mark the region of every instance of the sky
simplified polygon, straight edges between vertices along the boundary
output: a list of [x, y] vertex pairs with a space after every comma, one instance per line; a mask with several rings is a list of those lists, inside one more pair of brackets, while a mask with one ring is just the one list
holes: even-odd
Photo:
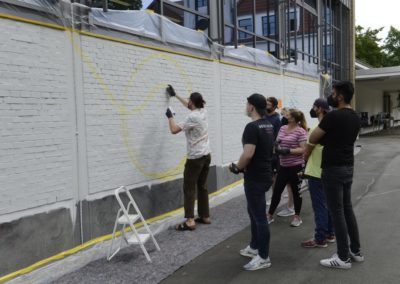
[[359, 25], [365, 28], [369, 27], [373, 29], [377, 29], [384, 26], [384, 29], [379, 35], [380, 38], [385, 38], [391, 26], [395, 27], [396, 29], [400, 29], [400, 0], [355, 0], [356, 6], [356, 25]]

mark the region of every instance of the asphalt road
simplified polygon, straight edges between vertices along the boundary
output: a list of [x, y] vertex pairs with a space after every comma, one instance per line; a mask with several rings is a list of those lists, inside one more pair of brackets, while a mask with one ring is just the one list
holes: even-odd
[[359, 225], [362, 249], [367, 261], [363, 263], [354, 263], [351, 270], [336, 270], [323, 267], [318, 263], [320, 259], [330, 257], [336, 250], [336, 244], [330, 244], [328, 248], [319, 248], [305, 249], [300, 246], [300, 242], [313, 236], [314, 226], [310, 200], [308, 192], [303, 193], [302, 225], [297, 228], [290, 227], [290, 218], [275, 218], [275, 222], [270, 226], [271, 234], [270, 255], [272, 262], [272, 268], [255, 271], [244, 271], [241, 267], [250, 260], [239, 255], [238, 251], [246, 246], [249, 240], [249, 222], [246, 210], [245, 199], [242, 195], [211, 209], [213, 225], [201, 225], [193, 232], [178, 232], [172, 229], [160, 233], [157, 238], [162, 250], [158, 253], [150, 243], [148, 247], [153, 263], [148, 263], [138, 247], [129, 247], [124, 249], [109, 263], [103, 257], [71, 273], [63, 275], [62, 271], [36, 281], [29, 281], [23, 278], [12, 283], [138, 283], [202, 283], [312, 283], [324, 284], [333, 283], [400, 283], [400, 177], [400, 128], [389, 135], [380, 134], [361, 138], [357, 143], [361, 147], [356, 157], [354, 182], [352, 193], [354, 206]]
[[308, 192], [303, 194], [303, 209], [302, 213], [303, 225], [297, 228], [289, 227], [290, 218], [275, 218], [275, 222], [270, 227], [271, 232], [270, 255], [272, 263], [271, 268], [254, 271], [244, 271], [241, 267], [250, 260], [239, 255], [238, 251], [248, 244], [250, 231], [248, 227], [215, 246], [182, 267], [162, 282], [163, 284], [176, 283], [291, 283], [390, 283], [400, 283], [400, 171], [400, 131], [396, 130], [389, 135], [375, 135], [362, 138], [356, 142], [363, 147], [356, 157], [354, 181], [352, 191], [353, 204], [359, 225], [362, 249], [366, 259], [364, 263], [353, 263], [352, 270], [339, 270], [322, 267], [319, 263], [320, 259], [330, 257], [336, 250], [336, 244], [330, 244], [328, 248], [301, 248], [300, 242], [312, 236], [314, 228], [310, 199]]

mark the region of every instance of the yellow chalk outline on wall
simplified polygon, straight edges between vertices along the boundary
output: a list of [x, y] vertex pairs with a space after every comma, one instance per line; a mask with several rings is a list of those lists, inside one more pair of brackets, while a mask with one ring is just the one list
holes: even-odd
[[[129, 89], [136, 79], [137, 75], [148, 62], [152, 60], [161, 58], [166, 60], [180, 72], [180, 76], [186, 83], [188, 93], [192, 93], [192, 87], [191, 80], [182, 66], [175, 60], [169, 56], [162, 53], [153, 53], [141, 60], [136, 66], [135, 71], [130, 74], [128, 81], [124, 89], [124, 94], [122, 104], [119, 109], [120, 114], [129, 115], [142, 111], [155, 96], [157, 89], [161, 89], [163, 93], [167, 83], [158, 83], [151, 88], [149, 92], [146, 93], [142, 102], [137, 106], [130, 110], [126, 109], [126, 104], [123, 102], [128, 98]], [[138, 155], [134, 148], [130, 145], [134, 144], [131, 142], [129, 130], [125, 116], [123, 116], [121, 127], [123, 140], [126, 148], [127, 148], [130, 160], [134, 165], [143, 175], [154, 178], [161, 179], [181, 173], [183, 170], [186, 159], [186, 154], [182, 157], [176, 166], [161, 172], [153, 172], [145, 170], [138, 159]]]
[[142, 174], [153, 178], [162, 179], [172, 175], [176, 175], [182, 172], [186, 159], [186, 155], [183, 156], [183, 157], [175, 167], [172, 167], [162, 172], [154, 172], [146, 171], [139, 161], [138, 156], [136, 152], [133, 148], [134, 147], [129, 147], [127, 146], [131, 144], [129, 137], [129, 132], [127, 122], [124, 118], [122, 122], [121, 128], [123, 132], [122, 138], [123, 136], [124, 143], [127, 148], [129, 157], [131, 161], [134, 165]]
[[[132, 144], [130, 139], [130, 135], [125, 116], [133, 114], [142, 111], [147, 106], [149, 102], [156, 94], [154, 90], [161, 88], [161, 83], [153, 86], [144, 98], [143, 102], [129, 111], [126, 107], [124, 100], [126, 100], [130, 86], [135, 79], [137, 74], [140, 70], [147, 62], [156, 58], [163, 58], [167, 60], [175, 66], [182, 76], [187, 82], [189, 92], [191, 92], [192, 86], [187, 74], [177, 61], [166, 55], [161, 53], [151, 54], [142, 60], [140, 62], [134, 72], [129, 77], [128, 82], [125, 86], [123, 100], [120, 104], [102, 77], [97, 71], [96, 67], [89, 56], [84, 53], [80, 46], [76, 45], [73, 38], [73, 32], [67, 31], [68, 36], [70, 39], [76, 52], [80, 55], [84, 63], [86, 63], [92, 76], [96, 79], [105, 93], [111, 100], [112, 104], [116, 107], [121, 120], [121, 128], [124, 144], [127, 149], [130, 160], [138, 171], [145, 176], [153, 178], [162, 179], [172, 175], [176, 175], [182, 172], [186, 159], [186, 154], [182, 157], [176, 166], [171, 167], [164, 171], [158, 172], [146, 171], [139, 161], [137, 152], [133, 149]], [[167, 87], [163, 84], [163, 88]]]
[[[120, 106], [119, 112], [122, 114], [127, 115], [132, 115], [134, 114], [142, 111], [156, 95], [156, 90], [161, 89], [165, 89], [166, 85], [162, 83], [158, 83], [152, 86], [149, 91], [147, 91], [141, 103], [138, 105], [130, 109], [128, 109], [124, 103]], [[128, 92], [129, 87], [125, 87], [126, 94], [124, 94], [123, 101], [127, 100]], [[160, 93], [157, 94], [160, 95]]]
[[[186, 81], [188, 92], [191, 93], [192, 91], [192, 84], [190, 79], [183, 67], [179, 64], [179, 62], [175, 60], [171, 57], [163, 53], [159, 52], [160, 53], [154, 53], [149, 55], [143, 59], [138, 63], [135, 71], [130, 74], [127, 84], [125, 87], [124, 92], [124, 99], [126, 99], [128, 95], [128, 90], [131, 86], [132, 82], [135, 81], [137, 73], [142, 69], [142, 67], [150, 61], [154, 59], [162, 58], [166, 60], [174, 66], [178, 71], [182, 77], [183, 80]], [[165, 85], [164, 88], [166, 87]]]

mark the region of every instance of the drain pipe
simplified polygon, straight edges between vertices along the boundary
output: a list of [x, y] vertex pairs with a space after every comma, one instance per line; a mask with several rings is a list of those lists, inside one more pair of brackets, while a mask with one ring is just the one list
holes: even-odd
[[103, 0], [103, 10], [104, 12], [108, 12], [108, 0]]
[[[75, 27], [74, 14], [74, 4], [70, 2], [71, 24], [71, 33], [72, 53], [73, 59], [72, 61], [74, 73], [74, 77], [75, 75], [76, 66], [75, 57], [76, 55], [74, 51], [75, 45], [76, 44], [74, 40]], [[82, 245], [84, 241], [83, 230], [83, 215], [82, 202], [78, 192], [79, 205], [79, 211], [80, 233], [80, 239]], [[77, 150], [79, 154], [79, 152], [78, 125], [76, 125], [76, 131], [75, 135], [77, 143]], [[76, 97], [75, 98], [75, 110], [78, 110], [77, 109], [77, 104]], [[74, 89], [75, 97], [76, 95], [76, 84], [74, 83]], [[79, 192], [79, 171], [78, 169], [78, 190]], [[76, 111], [75, 111], [76, 119], [76, 123], [78, 123], [78, 120]]]

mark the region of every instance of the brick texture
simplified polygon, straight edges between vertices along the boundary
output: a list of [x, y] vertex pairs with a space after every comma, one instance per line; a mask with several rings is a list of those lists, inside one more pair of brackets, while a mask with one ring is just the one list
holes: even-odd
[[73, 160], [74, 154], [72, 144], [74, 137], [74, 130], [71, 117], [75, 114], [71, 108], [71, 94], [66, 80], [72, 72], [67, 67], [65, 55], [67, 49], [65, 35], [61, 32], [55, 30], [7, 20], [0, 19], [0, 129], [1, 133], [0, 148], [0, 215], [6, 213], [27, 209], [72, 198], [71, 180], [73, 175]]
[[[0, 127], [1, 134], [0, 149], [0, 215], [23, 210], [29, 215], [28, 209], [69, 199], [74, 200], [77, 190], [73, 185], [78, 183], [76, 169], [86, 167], [88, 183], [83, 200], [96, 193], [112, 194], [111, 190], [121, 185], [138, 186], [145, 184], [159, 183], [166, 179], [176, 179], [183, 170], [173, 171], [186, 153], [186, 140], [184, 134], [173, 135], [169, 133], [165, 110], [169, 105], [175, 109], [177, 121], [183, 120], [188, 111], [175, 99], [168, 99], [164, 91], [167, 84], [172, 84], [180, 95], [187, 97], [193, 90], [204, 94], [209, 115], [211, 146], [214, 158], [211, 164], [220, 166], [238, 159], [241, 152], [241, 137], [244, 127], [249, 120], [245, 115], [246, 97], [255, 92], [282, 99], [285, 106], [296, 106], [308, 113], [311, 103], [318, 95], [318, 83], [295, 78], [177, 55], [81, 35], [80, 41], [82, 53], [74, 52], [81, 58], [82, 66], [73, 67], [68, 56], [71, 52], [72, 46], [66, 32], [23, 23], [0, 19]], [[78, 153], [86, 157], [87, 165], [76, 165], [80, 158], [74, 147], [76, 140], [75, 117], [85, 120], [79, 135], [85, 135], [86, 151]], [[82, 84], [73, 80], [74, 72], [82, 69]], [[83, 117], [78, 116], [75, 102], [82, 101]], [[76, 89], [82, 90], [83, 100], [76, 100]], [[216, 154], [217, 149], [222, 149], [222, 153]], [[221, 157], [219, 163], [214, 157]]]

